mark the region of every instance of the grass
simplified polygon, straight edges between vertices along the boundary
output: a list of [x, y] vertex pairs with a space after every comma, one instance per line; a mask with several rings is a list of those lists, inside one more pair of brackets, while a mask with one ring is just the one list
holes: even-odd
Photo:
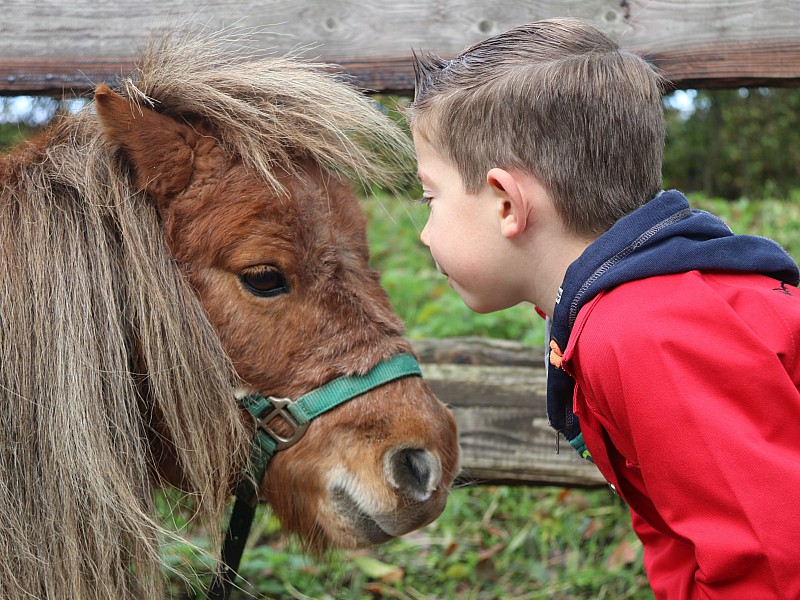
[[[463, 487], [453, 491], [444, 514], [432, 524], [407, 536], [365, 551], [332, 553], [319, 561], [302, 553], [295, 542], [282, 536], [278, 522], [265, 508], [260, 510], [251, 544], [243, 559], [242, 574], [249, 583], [239, 597], [332, 600], [466, 600], [653, 599], [642, 565], [642, 546], [632, 532], [626, 507], [610, 491], [505, 486], [497, 487]], [[488, 316], [470, 313], [437, 273], [427, 251], [417, 239], [426, 217], [425, 207], [383, 194], [363, 201], [371, 221], [369, 233], [374, 265], [383, 273], [382, 281], [413, 338], [477, 335], [517, 340], [532, 344], [543, 343], [543, 325], [530, 306], [521, 306]], [[800, 193], [794, 202], [741, 200], [734, 202], [691, 196], [692, 204], [721, 216], [736, 233], [763, 235], [778, 240], [794, 258], [800, 256]], [[182, 573], [206, 572], [210, 563], [186, 544], [173, 543], [166, 550], [170, 565]], [[185, 581], [171, 577], [171, 592], [181, 598], [187, 589], [203, 590], [208, 578], [189, 575]]]
[[[241, 574], [247, 582], [239, 598], [288, 598], [326, 600], [373, 600], [378, 599], [423, 600], [453, 599], [468, 600], [551, 600], [565, 598], [652, 599], [641, 564], [641, 545], [630, 530], [626, 508], [607, 490], [575, 490], [552, 488], [494, 486], [454, 489], [444, 515], [425, 528], [384, 545], [361, 551], [332, 553], [320, 560], [303, 554], [295, 542], [281, 535], [277, 520], [265, 509], [260, 510], [250, 548], [244, 554]], [[171, 590], [179, 598], [190, 588], [201, 597], [209, 576], [194, 577], [191, 572], [208, 572], [209, 561], [185, 544], [175, 543], [166, 547], [170, 566], [189, 575], [184, 582], [173, 577]]]

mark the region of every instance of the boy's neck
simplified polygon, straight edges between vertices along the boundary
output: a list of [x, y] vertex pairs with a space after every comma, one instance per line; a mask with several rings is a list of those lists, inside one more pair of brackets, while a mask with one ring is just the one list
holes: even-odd
[[529, 286], [527, 290], [528, 301], [541, 309], [547, 316], [552, 317], [561, 286], [567, 270], [572, 263], [577, 260], [593, 240], [564, 235], [550, 235], [542, 238], [542, 243], [538, 249], [532, 249], [530, 256], [534, 258], [536, 268], [530, 271], [537, 275], [529, 278]]

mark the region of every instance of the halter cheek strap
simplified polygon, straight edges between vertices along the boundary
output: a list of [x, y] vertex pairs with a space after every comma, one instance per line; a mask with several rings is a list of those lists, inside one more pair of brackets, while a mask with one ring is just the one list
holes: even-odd
[[[312, 419], [359, 395], [392, 381], [409, 376], [423, 376], [418, 363], [411, 354], [401, 353], [379, 363], [365, 374], [337, 378], [293, 401], [287, 398], [265, 397], [257, 392], [239, 400], [240, 405], [252, 415], [257, 423], [249, 465], [235, 492], [236, 498], [222, 552], [222, 569], [215, 578], [209, 591], [208, 600], [226, 599], [233, 585], [258, 501], [258, 488], [265, 474], [269, 462], [276, 452], [291, 447], [301, 439]], [[288, 435], [280, 435], [269, 424], [279, 418], [289, 425], [292, 433]]]
[[[239, 402], [256, 420], [256, 429], [249, 467], [244, 481], [237, 491], [237, 498], [244, 494], [250, 502], [257, 503], [257, 488], [264, 476], [269, 462], [276, 452], [291, 447], [302, 438], [311, 420], [353, 398], [391, 381], [409, 376], [423, 376], [418, 363], [410, 354], [402, 353], [381, 362], [363, 375], [346, 376], [335, 379], [293, 401], [286, 398], [265, 397], [256, 393], [245, 397]], [[278, 434], [270, 424], [276, 419], [280, 419], [290, 426], [292, 433], [288, 436]]]

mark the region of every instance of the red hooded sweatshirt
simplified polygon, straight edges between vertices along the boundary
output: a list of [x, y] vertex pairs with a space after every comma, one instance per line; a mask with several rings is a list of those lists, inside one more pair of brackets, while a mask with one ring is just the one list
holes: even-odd
[[[571, 402], [563, 422], [573, 427], [571, 443], [578, 448], [583, 441], [596, 465], [631, 510], [633, 526], [644, 546], [646, 570], [656, 597], [673, 600], [701, 598], [739, 599], [800, 598], [800, 298], [794, 263], [768, 239], [708, 233], [717, 226], [708, 213], [685, 212], [688, 205], [680, 194], [669, 191], [650, 203], [624, 233], [612, 229], [616, 242], [603, 235], [568, 272], [560, 304], [570, 308], [573, 320], [556, 310], [553, 329], [556, 352], [563, 350], [557, 377], [571, 384]], [[625, 252], [632, 239], [639, 245]]]

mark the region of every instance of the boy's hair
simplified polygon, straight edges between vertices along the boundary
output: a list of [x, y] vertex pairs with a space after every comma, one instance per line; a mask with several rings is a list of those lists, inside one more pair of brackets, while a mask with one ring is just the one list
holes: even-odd
[[634, 54], [625, 51], [600, 31], [575, 19], [551, 19], [526, 24], [480, 42], [448, 61], [429, 54], [415, 55], [416, 94], [408, 116], [415, 134], [423, 137], [459, 170], [467, 193], [477, 193], [485, 183], [486, 172], [493, 167], [521, 170], [537, 177], [549, 191], [570, 232], [595, 235], [607, 230], [612, 224], [660, 192], [664, 126], [661, 98], [663, 81], [652, 66]]

